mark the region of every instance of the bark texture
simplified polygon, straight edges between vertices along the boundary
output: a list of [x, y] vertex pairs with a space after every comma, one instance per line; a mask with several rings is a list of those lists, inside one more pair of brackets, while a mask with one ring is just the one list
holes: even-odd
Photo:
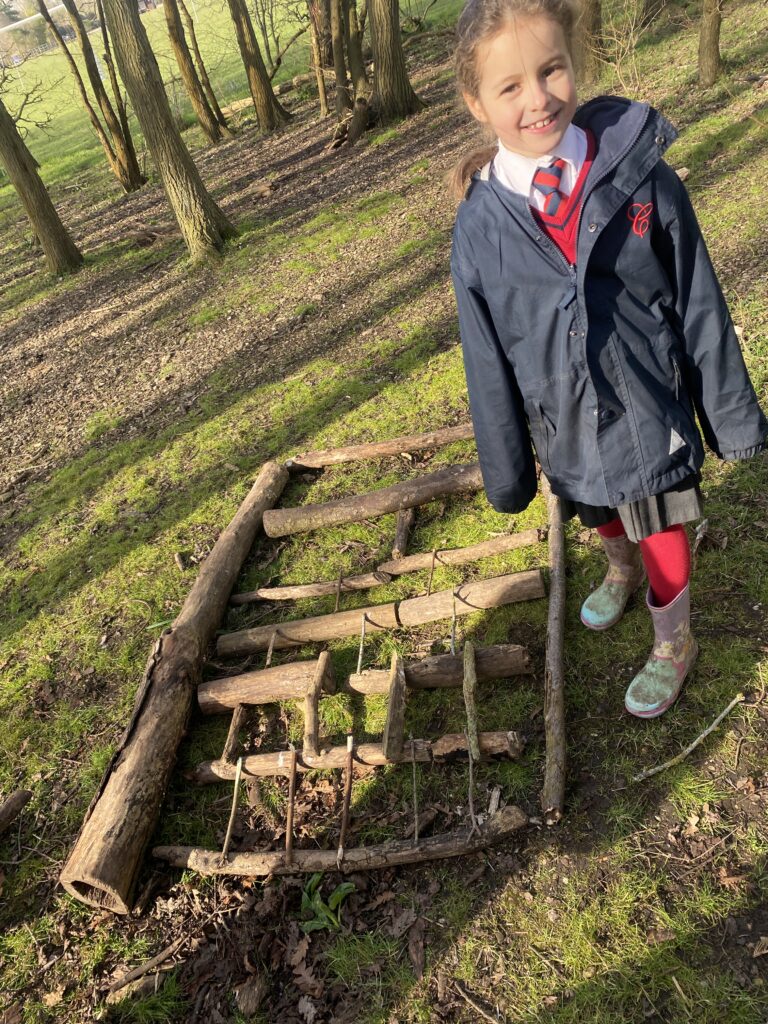
[[310, 504], [292, 508], [272, 510], [265, 518], [264, 528], [267, 535], [274, 538], [325, 526], [359, 521], [422, 504], [447, 495], [475, 492], [482, 489], [483, 485], [479, 463], [454, 466], [363, 495], [353, 496], [322, 504]]
[[272, 131], [287, 121], [289, 116], [278, 100], [274, 93], [255, 34], [245, 0], [227, 0], [233, 22], [241, 56], [246, 72], [258, 124], [262, 132]]
[[59, 881], [70, 894], [85, 903], [119, 913], [130, 913], [133, 890], [144, 850], [155, 827], [166, 788], [188, 720], [206, 648], [221, 621], [233, 585], [258, 530], [264, 510], [278, 499], [289, 475], [281, 466], [268, 462], [232, 521], [217, 540], [175, 622], [161, 637], [149, 659], [130, 722], [91, 805], [80, 834]]
[[223, 129], [209, 103], [201, 82], [198, 76], [186, 38], [179, 7], [176, 0], [163, 0], [163, 8], [172, 48], [187, 93], [198, 121], [208, 141], [214, 145], [231, 134]]
[[199, 47], [193, 20], [183, 0], [178, 0], [179, 11], [192, 48], [199, 78], [205, 92], [209, 105], [221, 127], [231, 134], [227, 121], [221, 109], [209, 78]]
[[235, 229], [208, 193], [176, 127], [156, 60], [151, 48], [136, 5], [115, 0], [104, 0], [104, 6], [119, 69], [143, 132], [146, 143], [159, 173], [169, 202], [192, 259], [204, 258], [218, 251], [227, 239], [236, 235]]
[[554, 824], [563, 814], [566, 773], [566, 752], [563, 655], [566, 586], [565, 579], [565, 543], [561, 508], [559, 498], [551, 492], [548, 482], [542, 477], [544, 493], [546, 497], [549, 517], [549, 555], [550, 581], [545, 664], [545, 703], [544, 716], [546, 747], [545, 775], [540, 801], [548, 824]]
[[301, 471], [305, 469], [318, 469], [347, 462], [392, 456], [430, 449], [463, 440], [471, 440], [474, 436], [472, 423], [466, 423], [419, 434], [403, 436], [383, 441], [315, 451], [296, 456], [286, 462], [290, 471]]
[[298, 872], [336, 871], [349, 872], [379, 869], [467, 855], [502, 841], [528, 824], [528, 817], [515, 805], [507, 805], [475, 829], [462, 829], [421, 839], [416, 846], [411, 840], [394, 840], [375, 846], [345, 849], [343, 857], [337, 864], [337, 850], [293, 850], [291, 864], [286, 864], [284, 851], [234, 853], [222, 864], [220, 852], [191, 847], [157, 847], [152, 851], [154, 856], [176, 867], [188, 868], [205, 875], [227, 874], [237, 876], [259, 876], [287, 874]]
[[79, 269], [83, 262], [82, 255], [62, 222], [38, 173], [28, 149], [19, 135], [13, 119], [0, 99], [0, 163], [6, 171], [32, 225], [33, 230], [44, 252], [48, 269], [54, 274], [59, 275]]
[[402, 43], [399, 20], [399, 9], [397, 0], [370, 0], [369, 7], [371, 38], [374, 60], [374, 81], [372, 105], [378, 118], [383, 122], [406, 117], [422, 109], [423, 104], [414, 91], [409, 80]]
[[578, 79], [585, 84], [592, 84], [599, 78], [604, 50], [602, 27], [602, 0], [582, 0], [574, 45], [574, 59], [575, 69]]
[[720, 37], [722, 14], [722, 0], [703, 0], [699, 41], [698, 58], [698, 64], [699, 82], [702, 87], [709, 87], [714, 84], [719, 76], [722, 66], [720, 51]]
[[341, 117], [344, 113], [352, 108], [353, 104], [348, 83], [347, 71], [344, 50], [344, 31], [342, 5], [343, 0], [330, 0], [332, 48], [333, 52], [333, 63], [336, 79], [335, 102], [337, 116]]
[[481, 610], [499, 607], [519, 601], [535, 599], [545, 595], [540, 570], [530, 570], [466, 583], [453, 590], [445, 590], [425, 596], [406, 599], [399, 602], [353, 609], [314, 617], [265, 625], [221, 635], [216, 643], [219, 656], [236, 656], [267, 650], [271, 644], [277, 650], [312, 642], [357, 635], [360, 631], [362, 617], [366, 617], [366, 633], [404, 628], [452, 617], [454, 609], [457, 616], [463, 616]]

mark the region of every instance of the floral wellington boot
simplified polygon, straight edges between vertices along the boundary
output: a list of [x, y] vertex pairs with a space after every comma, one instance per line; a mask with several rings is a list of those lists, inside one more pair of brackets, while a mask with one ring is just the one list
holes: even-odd
[[609, 562], [609, 568], [603, 583], [587, 597], [582, 606], [580, 616], [583, 624], [592, 630], [605, 630], [615, 624], [621, 617], [628, 599], [641, 584], [645, 576], [639, 545], [632, 542], [625, 536], [613, 538], [600, 537]]
[[625, 706], [628, 712], [636, 717], [651, 718], [660, 715], [669, 708], [679, 695], [685, 678], [698, 653], [698, 646], [690, 631], [690, 595], [688, 585], [674, 600], [664, 607], [654, 607], [651, 603], [651, 591], [648, 591], [647, 602], [653, 621], [655, 637], [654, 648], [644, 668], [635, 676], [626, 693]]

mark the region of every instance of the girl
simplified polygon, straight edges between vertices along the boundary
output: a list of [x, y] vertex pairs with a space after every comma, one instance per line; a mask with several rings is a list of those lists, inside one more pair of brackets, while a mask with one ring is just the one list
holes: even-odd
[[700, 469], [705, 454], [694, 415], [710, 448], [723, 460], [747, 458], [764, 449], [768, 428], [746, 370], [733, 326], [686, 191], [662, 157], [677, 132], [649, 105], [603, 96], [578, 107], [569, 47], [575, 11], [568, 0], [468, 0], [457, 25], [456, 73], [469, 112], [499, 138], [496, 146], [463, 160], [455, 176], [463, 197], [455, 223], [451, 268], [457, 300], [472, 419], [488, 498], [497, 511], [520, 512], [532, 501], [537, 487], [533, 448], [567, 519], [576, 516], [599, 533], [610, 564], [605, 581], [582, 605], [581, 620], [589, 629], [606, 630], [621, 618], [627, 600], [648, 575], [647, 603], [654, 623], [655, 643], [648, 662], [630, 684], [624, 703], [630, 714], [650, 718], [663, 713], [675, 700], [698, 649], [690, 631], [690, 551], [684, 524], [701, 516]]

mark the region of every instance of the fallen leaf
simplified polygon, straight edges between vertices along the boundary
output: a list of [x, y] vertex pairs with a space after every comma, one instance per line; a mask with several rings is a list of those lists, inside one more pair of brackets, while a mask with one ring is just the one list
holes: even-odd
[[43, 1004], [47, 1007], [53, 1007], [59, 1005], [63, 1000], [66, 988], [63, 984], [50, 991], [45, 993], [42, 997]]
[[310, 942], [309, 934], [301, 938], [289, 959], [289, 964], [293, 967], [298, 966], [306, 957]]
[[22, 1018], [22, 1011], [19, 1004], [13, 1004], [4, 1011], [2, 1016], [0, 1019], [0, 1024], [21, 1024]]
[[311, 1000], [305, 995], [299, 999], [297, 1006], [298, 1011], [307, 1024], [313, 1024], [317, 1015], [317, 1011], [315, 1006]]
[[748, 875], [730, 875], [725, 867], [721, 866], [718, 871], [717, 876], [719, 883], [724, 887], [731, 890], [736, 890], [744, 882], [748, 880]]
[[400, 913], [395, 915], [391, 924], [386, 930], [391, 937], [398, 938], [402, 937], [416, 921], [417, 915], [413, 909], [409, 908], [404, 908]]
[[258, 973], [249, 976], [245, 982], [236, 990], [235, 999], [238, 1009], [245, 1017], [252, 1017], [261, 1006], [269, 992], [270, 986], [264, 975]]
[[753, 951], [753, 958], [757, 958], [768, 954], [768, 936], [760, 936], [759, 941], [757, 942]]
[[419, 916], [410, 929], [408, 935], [408, 951], [409, 957], [413, 965], [417, 980], [421, 980], [424, 972], [425, 954], [424, 948], [425, 922], [423, 918]]
[[294, 981], [301, 992], [315, 998], [319, 998], [325, 989], [323, 985], [306, 965], [302, 965], [293, 969]]

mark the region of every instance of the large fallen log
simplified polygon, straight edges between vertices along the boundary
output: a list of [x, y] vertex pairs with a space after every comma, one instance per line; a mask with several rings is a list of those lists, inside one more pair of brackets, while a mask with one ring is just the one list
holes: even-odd
[[313, 469], [353, 461], [385, 457], [429, 449], [474, 437], [472, 422], [420, 434], [403, 436], [385, 441], [348, 446], [332, 449], [320, 450], [295, 456], [286, 462], [286, 466], [291, 470]]
[[515, 602], [543, 597], [545, 592], [541, 574], [537, 569], [465, 583], [455, 589], [387, 604], [348, 610], [325, 615], [264, 625], [219, 636], [216, 649], [220, 656], [236, 656], [267, 650], [272, 643], [273, 649], [282, 649], [307, 643], [355, 635], [360, 632], [362, 617], [366, 617], [366, 633], [414, 626], [452, 617], [454, 608], [458, 617], [480, 610], [495, 608]]
[[[453, 761], [467, 756], [467, 738], [463, 733], [445, 735], [433, 741], [418, 739], [406, 742], [400, 756], [388, 759], [381, 743], [360, 744], [354, 748], [354, 764], [371, 767], [396, 763]], [[522, 754], [525, 744], [524, 738], [514, 731], [493, 731], [478, 733], [481, 757], [485, 759], [504, 756], [515, 759]], [[292, 751], [278, 751], [269, 753], [248, 755], [242, 758], [242, 774], [260, 777], [265, 776], [290, 775]], [[341, 768], [347, 764], [348, 746], [338, 746], [321, 750], [317, 757], [306, 756], [302, 753], [297, 756], [296, 769], [300, 772]], [[201, 762], [190, 776], [191, 780], [200, 784], [235, 779], [236, 765], [221, 759], [215, 761]]]
[[98, 792], [88, 810], [81, 832], [60, 877], [61, 884], [74, 897], [90, 905], [122, 913], [130, 912], [133, 889], [143, 853], [156, 824], [165, 790], [189, 716], [206, 648], [222, 619], [233, 585], [253, 542], [265, 509], [276, 502], [288, 478], [287, 470], [276, 463], [266, 463], [230, 525], [221, 533], [172, 627], [162, 634], [148, 661], [130, 723], [108, 767]]
[[[203, 715], [213, 715], [231, 712], [239, 705], [257, 705], [286, 700], [301, 700], [316, 672], [317, 660], [290, 663], [203, 682], [198, 689], [198, 702]], [[456, 655], [444, 654], [405, 664], [406, 684], [413, 689], [456, 687], [462, 686], [462, 659]], [[476, 653], [478, 681], [496, 680], [532, 672], [529, 654], [524, 647], [509, 644], [478, 648]], [[335, 692], [366, 695], [387, 693], [390, 673], [386, 670], [367, 670], [338, 683]]]
[[444, 496], [481, 490], [483, 486], [479, 463], [451, 466], [433, 473], [362, 495], [350, 496], [322, 504], [311, 504], [285, 509], [274, 509], [264, 515], [264, 528], [267, 535], [274, 538], [311, 530], [331, 525], [355, 522], [423, 504]]
[[547, 502], [549, 522], [549, 553], [550, 581], [544, 681], [545, 693], [544, 717], [546, 748], [545, 763], [545, 776], [540, 799], [541, 806], [548, 824], [555, 824], [561, 817], [563, 812], [566, 776], [566, 752], [563, 655], [566, 587], [565, 576], [565, 543], [560, 499], [550, 491], [548, 482], [542, 475], [543, 489]]
[[504, 840], [528, 823], [527, 815], [514, 805], [509, 805], [488, 818], [482, 825], [420, 839], [417, 845], [411, 840], [396, 840], [374, 846], [346, 848], [339, 863], [337, 850], [293, 850], [291, 864], [286, 864], [285, 851], [233, 853], [223, 864], [220, 852], [193, 847], [165, 846], [156, 847], [152, 852], [155, 857], [177, 867], [190, 869], [204, 875], [260, 876], [332, 871], [349, 872], [380, 869], [471, 854]]

